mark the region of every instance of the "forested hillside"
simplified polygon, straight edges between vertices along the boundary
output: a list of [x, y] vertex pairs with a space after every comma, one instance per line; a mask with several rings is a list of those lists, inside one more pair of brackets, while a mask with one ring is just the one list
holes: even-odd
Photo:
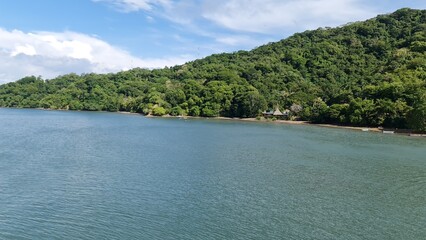
[[157, 115], [173, 115], [247, 117], [257, 117], [260, 112], [278, 106], [282, 109], [290, 109], [294, 118], [316, 122], [363, 126], [380, 126], [426, 130], [426, 10], [401, 9], [392, 14], [382, 15], [368, 21], [352, 23], [336, 28], [324, 28], [296, 34], [284, 40], [259, 47], [251, 51], [242, 51], [226, 54], [218, 54], [175, 67], [155, 70], [135, 69], [114, 74], [70, 74], [46, 81], [36, 77], [27, 77], [15, 82], [0, 86], [0, 106], [5, 107], [62, 109], [100, 111], [126, 111]]

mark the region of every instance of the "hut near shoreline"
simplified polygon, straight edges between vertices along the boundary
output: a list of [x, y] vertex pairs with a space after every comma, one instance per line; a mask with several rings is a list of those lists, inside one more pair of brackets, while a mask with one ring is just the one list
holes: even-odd
[[283, 119], [288, 117], [290, 112], [289, 110], [285, 110], [284, 112], [281, 112], [278, 106], [277, 106], [274, 111], [270, 110], [269, 111], [265, 111], [263, 112], [263, 116], [266, 118], [272, 118]]

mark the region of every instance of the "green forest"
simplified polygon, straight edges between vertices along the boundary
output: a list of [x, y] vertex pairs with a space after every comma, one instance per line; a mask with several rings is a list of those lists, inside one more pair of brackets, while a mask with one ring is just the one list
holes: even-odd
[[406, 128], [421, 131], [426, 131], [426, 10], [401, 9], [391, 14], [381, 15], [367, 21], [351, 23], [335, 28], [323, 28], [296, 34], [286, 39], [258, 47], [250, 51], [218, 54], [169, 68], [151, 70], [138, 68], [113, 74], [70, 74], [47, 80], [32, 76], [0, 86], [0, 107], [35, 108], [98, 111], [126, 111], [160, 116], [168, 114], [174, 116], [179, 115], [213, 117], [217, 116], [246, 118], [259, 116], [263, 111], [277, 107], [291, 110], [291, 119], [310, 121], [314, 123], [327, 123], [356, 126], [380, 126], [394, 128]]

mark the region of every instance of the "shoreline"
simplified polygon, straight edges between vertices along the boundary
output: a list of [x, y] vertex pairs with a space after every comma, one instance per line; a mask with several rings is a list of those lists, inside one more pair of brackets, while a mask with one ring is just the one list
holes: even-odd
[[[365, 127], [349, 126], [345, 126], [333, 124], [318, 124], [305, 121], [278, 120], [273, 121], [263, 118], [259, 120], [255, 118], [241, 118], [219, 117], [205, 117], [183, 116], [171, 116], [169, 115], [161, 116], [145, 115], [141, 114], [145, 117], [152, 118], [163, 118], [186, 119], [202, 119], [219, 120], [241, 122], [265, 123], [297, 125], [301, 125], [321, 127], [328, 128], [343, 129], [355, 131], [370, 132], [374, 133], [391, 134], [407, 136], [414, 137], [426, 137], [426, 133], [414, 133], [410, 130], [404, 129], [397, 129], [385, 130], [378, 127]], [[123, 114], [128, 114], [127, 112]]]
[[280, 124], [299, 125], [306, 125], [320, 127], [351, 130], [354, 131], [370, 132], [377, 133], [401, 135], [413, 137], [426, 137], [426, 133], [415, 133], [408, 129], [391, 129], [387, 130], [377, 127], [367, 127], [347, 126], [332, 124], [318, 124], [305, 121], [278, 120], [273, 121], [262, 117], [261, 119], [251, 118], [241, 118], [219, 117], [211, 117], [177, 116], [165, 115], [163, 116], [145, 115], [141, 113], [128, 112], [124, 111], [111, 112], [105, 111], [95, 111], [73, 110], [54, 109], [32, 108], [8, 108], [11, 109], [30, 109], [48, 111], [65, 111], [88, 112], [99, 112], [114, 113], [128, 115], [138, 115], [149, 118], [162, 118], [185, 119], [203, 119], [220, 120], [240, 122], [268, 123]]

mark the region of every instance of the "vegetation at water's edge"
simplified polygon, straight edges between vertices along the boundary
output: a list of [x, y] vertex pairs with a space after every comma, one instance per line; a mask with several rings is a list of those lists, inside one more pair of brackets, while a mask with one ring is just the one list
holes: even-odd
[[229, 54], [218, 54], [175, 67], [155, 70], [135, 69], [114, 74], [86, 74], [82, 75], [70, 74], [46, 81], [36, 77], [27, 77], [15, 82], [0, 86], [0, 107], [41, 108], [97, 111], [101, 110], [138, 112], [146, 114], [161, 115], [168, 114], [173, 115], [247, 117], [254, 117], [259, 115], [261, 111], [278, 106], [282, 109], [291, 109], [293, 117], [319, 123], [330, 123], [360, 126], [378, 126], [426, 130], [426, 10], [401, 9], [392, 14], [382, 15], [368, 21], [353, 23], [337, 28], [326, 28], [296, 34], [282, 41], [265, 45], [250, 51], [241, 51]]

